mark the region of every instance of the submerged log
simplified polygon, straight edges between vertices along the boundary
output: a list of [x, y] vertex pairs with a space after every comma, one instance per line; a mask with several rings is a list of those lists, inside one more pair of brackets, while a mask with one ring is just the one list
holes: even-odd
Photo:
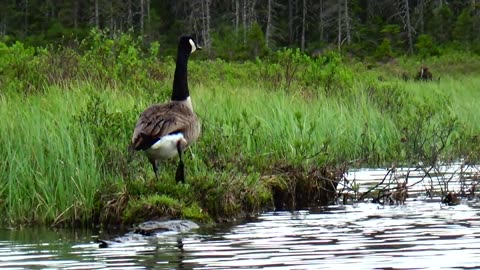
[[99, 248], [107, 248], [113, 245], [118, 244], [127, 243], [133, 241], [138, 241], [139, 238], [149, 237], [153, 236], [158, 237], [165, 233], [184, 233], [199, 228], [199, 225], [192, 221], [188, 220], [169, 220], [167, 221], [149, 221], [142, 223], [137, 226], [131, 231], [122, 236], [116, 238], [112, 240], [107, 240], [97, 239], [96, 242], [99, 243]]
[[158, 233], [167, 232], [175, 232], [182, 233], [190, 231], [190, 230], [199, 228], [198, 224], [192, 221], [188, 220], [170, 220], [168, 221], [148, 221], [143, 223], [139, 225], [134, 229], [134, 233], [150, 236]]

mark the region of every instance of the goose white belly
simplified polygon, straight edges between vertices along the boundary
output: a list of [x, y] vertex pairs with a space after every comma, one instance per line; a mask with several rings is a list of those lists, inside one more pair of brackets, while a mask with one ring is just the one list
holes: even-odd
[[178, 145], [179, 141], [181, 145], [186, 145], [186, 141], [182, 133], [178, 133], [169, 135], [163, 137], [149, 148], [146, 151], [147, 156], [151, 158], [158, 159], [168, 159], [178, 155], [177, 145]]

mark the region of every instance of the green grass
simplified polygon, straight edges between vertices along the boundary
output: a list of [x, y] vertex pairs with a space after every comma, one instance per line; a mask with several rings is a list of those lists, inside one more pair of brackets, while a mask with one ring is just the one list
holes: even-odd
[[[322, 97], [309, 100], [300, 95], [289, 95], [282, 91], [273, 93], [260, 88], [255, 89], [241, 88], [202, 87], [196, 90], [195, 106], [205, 125], [204, 137], [200, 143], [205, 148], [213, 147], [222, 148], [221, 152], [228, 155], [225, 159], [232, 158], [236, 159], [243, 158], [247, 163], [260, 167], [279, 161], [286, 161], [300, 164], [317, 162], [338, 163], [355, 159], [362, 150], [360, 142], [363, 133], [374, 130], [383, 133], [389, 133], [387, 137], [394, 137], [396, 132], [390, 120], [385, 118], [379, 112], [368, 107], [368, 101], [363, 98], [352, 100], [334, 99]], [[378, 150], [387, 148], [388, 141], [381, 140]], [[200, 149], [203, 154], [206, 149]], [[365, 129], [368, 122], [368, 130]]]
[[94, 202], [94, 196], [102, 180], [102, 175], [98, 169], [94, 146], [88, 131], [79, 126], [72, 123], [72, 111], [82, 106], [79, 93], [66, 93], [52, 87], [46, 95], [26, 97], [21, 95], [4, 97], [0, 102], [0, 114], [3, 119], [0, 123], [1, 143], [0, 154], [3, 158], [0, 167], [0, 188], [1, 212], [5, 222], [15, 224], [42, 221], [85, 221], [91, 218]]
[[[255, 63], [238, 64], [212, 61], [208, 62], [192, 62], [190, 87], [194, 107], [202, 121], [202, 135], [186, 154], [187, 184], [178, 186], [174, 180], [176, 160], [161, 162], [160, 181], [156, 181], [151, 168], [143, 155], [128, 156], [126, 151], [136, 119], [141, 111], [152, 103], [167, 101], [170, 94], [172, 66], [167, 64], [157, 71], [167, 77], [154, 82], [143, 78], [141, 83], [110, 82], [94, 77], [67, 79], [57, 84], [50, 84], [31, 92], [16, 90], [13, 81], [2, 85], [9, 89], [0, 93], [0, 153], [4, 159], [0, 162], [0, 215], [4, 223], [14, 225], [37, 223], [66, 225], [73, 224], [135, 222], [167, 215], [173, 218], [190, 218], [204, 222], [229, 220], [246, 215], [254, 215], [265, 209], [300, 202], [297, 206], [305, 206], [314, 201], [320, 201], [328, 184], [325, 179], [338, 179], [338, 172], [350, 167], [389, 166], [393, 163], [407, 166], [421, 162], [432, 164], [440, 160], [449, 161], [467, 157], [474, 162], [479, 160], [480, 145], [476, 138], [480, 130], [480, 120], [476, 109], [480, 106], [480, 77], [470, 74], [442, 74], [440, 81], [426, 82], [404, 81], [394, 74], [381, 81], [377, 79], [384, 71], [367, 71], [359, 67], [341, 66], [330, 79], [334, 82], [327, 85], [322, 77], [300, 72], [287, 89], [283, 77], [277, 82], [274, 75], [265, 82], [254, 68], [264, 68]], [[400, 63], [399, 70], [403, 69], [416, 63]], [[311, 68], [321, 68], [319, 63], [311, 63]]]

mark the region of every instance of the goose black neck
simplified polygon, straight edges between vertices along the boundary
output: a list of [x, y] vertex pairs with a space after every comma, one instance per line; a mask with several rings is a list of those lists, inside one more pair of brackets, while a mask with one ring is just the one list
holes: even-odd
[[188, 82], [187, 77], [187, 66], [188, 60], [190, 53], [190, 51], [183, 49], [179, 46], [176, 63], [176, 67], [174, 77], [173, 88], [171, 100], [174, 101], [182, 101], [186, 100], [189, 96]]

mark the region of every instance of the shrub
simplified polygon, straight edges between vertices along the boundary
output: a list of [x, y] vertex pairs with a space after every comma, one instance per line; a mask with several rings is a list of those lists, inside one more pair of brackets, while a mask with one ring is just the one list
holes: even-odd
[[423, 34], [418, 36], [415, 46], [420, 57], [425, 58], [429, 56], [436, 56], [440, 53], [438, 49], [434, 44], [432, 37], [429, 35]]
[[394, 57], [394, 55], [391, 42], [389, 39], [385, 38], [386, 39], [383, 39], [381, 43], [377, 48], [375, 52], [375, 57], [380, 60], [385, 61], [386, 61]]

